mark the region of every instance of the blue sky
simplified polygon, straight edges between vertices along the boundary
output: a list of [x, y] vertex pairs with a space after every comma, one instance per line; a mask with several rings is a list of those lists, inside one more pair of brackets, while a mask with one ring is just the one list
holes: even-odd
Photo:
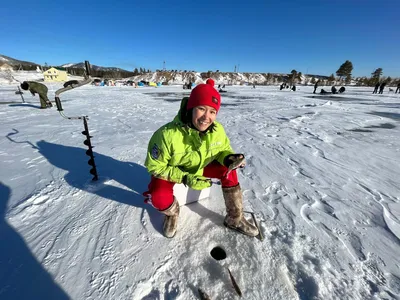
[[71, 0], [58, 3], [54, 0], [34, 1], [19, 0], [1, 4], [0, 24], [1, 32], [0, 53], [18, 59], [31, 61], [42, 64], [56, 65], [87, 60], [96, 65], [120, 67], [129, 70], [139, 67], [153, 70], [162, 68], [165, 60], [167, 69], [206, 71], [210, 70], [233, 71], [236, 64], [241, 72], [270, 72], [289, 73], [293, 68], [304, 73], [327, 75], [333, 74], [346, 59], [354, 64], [353, 76], [369, 76], [372, 71], [381, 66], [385, 76], [400, 77], [400, 0], [371, 1], [367, 0], [326, 0], [294, 1], [286, 0], [226, 1], [158, 1], [79, 1]]

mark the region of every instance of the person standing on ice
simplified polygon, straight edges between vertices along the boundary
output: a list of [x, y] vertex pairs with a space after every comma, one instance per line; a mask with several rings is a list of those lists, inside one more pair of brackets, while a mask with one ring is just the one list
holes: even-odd
[[319, 80], [315, 83], [314, 88], [314, 89], [313, 93], [315, 94], [319, 84], [320, 80]]
[[375, 86], [374, 89], [373, 94], [374, 94], [378, 93], [378, 89], [380, 85], [379, 81]]
[[380, 85], [379, 90], [379, 94], [383, 94], [383, 91], [387, 83], [385, 82], [384, 82]]
[[44, 109], [53, 106], [47, 96], [48, 90], [48, 88], [43, 84], [37, 82], [31, 81], [25, 81], [20, 85], [23, 90], [29, 90], [34, 97], [37, 92], [39, 96], [41, 107], [39, 108]]
[[200, 84], [193, 89], [189, 97], [183, 98], [179, 112], [172, 122], [167, 123], [156, 131], [151, 138], [148, 145], [148, 150], [145, 165], [151, 176], [148, 191], [143, 194], [151, 204], [165, 216], [163, 227], [164, 235], [170, 238], [174, 237], [177, 230], [178, 220], [180, 211], [178, 201], [173, 195], [173, 188], [176, 183], [183, 183], [194, 190], [201, 190], [212, 186], [211, 177], [220, 179], [227, 212], [224, 222], [225, 226], [250, 236], [257, 236], [259, 232], [257, 227], [247, 221], [243, 215], [243, 197], [236, 170], [245, 166], [245, 159], [243, 154], [235, 154], [231, 147], [230, 142], [222, 125], [215, 120], [221, 105], [221, 96], [213, 86], [214, 81], [209, 79], [207, 84]]
[[397, 89], [396, 89], [395, 93], [399, 93], [398, 92], [400, 93], [400, 81], [397, 85]]

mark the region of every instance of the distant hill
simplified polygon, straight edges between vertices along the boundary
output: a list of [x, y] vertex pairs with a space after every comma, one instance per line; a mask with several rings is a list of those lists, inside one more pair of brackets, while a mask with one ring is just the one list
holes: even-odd
[[[107, 71], [126, 72], [131, 72], [120, 68], [114, 67], [106, 67], [94, 65], [91, 65], [91, 69], [95, 71]], [[70, 63], [59, 66], [67, 69], [74, 68], [80, 68], [84, 69], [85, 68], [85, 64], [83, 62], [81, 63]]]
[[39, 64], [27, 61], [20, 60], [13, 58], [0, 54], [0, 63], [6, 63], [10, 65], [10, 66], [17, 67], [22, 66], [22, 68], [27, 67], [28, 67], [31, 69], [36, 69], [37, 66], [41, 66]]
[[[15, 71], [16, 70], [21, 67], [22, 67], [23, 70], [35, 70], [37, 66], [42, 67], [40, 64], [32, 62], [20, 60], [4, 55], [0, 54], [0, 63], [6, 63], [14, 67]], [[131, 73], [131, 72], [120, 68], [114, 67], [106, 67], [94, 65], [90, 65], [93, 71], [118, 72], [126, 72]], [[72, 63], [66, 64], [59, 66], [52, 66], [55, 67], [60, 67], [66, 69], [85, 69], [85, 66], [83, 62], [81, 63]]]

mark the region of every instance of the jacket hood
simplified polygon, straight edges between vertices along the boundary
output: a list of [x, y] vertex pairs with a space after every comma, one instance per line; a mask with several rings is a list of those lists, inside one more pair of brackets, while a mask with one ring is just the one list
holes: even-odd
[[174, 122], [180, 123], [183, 127], [183, 125], [187, 124], [187, 116], [188, 112], [187, 109], [187, 105], [189, 98], [190, 97], [184, 97], [181, 102], [179, 111], [178, 112], [174, 119]]

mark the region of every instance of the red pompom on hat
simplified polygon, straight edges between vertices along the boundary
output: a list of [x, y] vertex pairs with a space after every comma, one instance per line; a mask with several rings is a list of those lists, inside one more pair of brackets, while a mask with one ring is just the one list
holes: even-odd
[[216, 85], [215, 84], [215, 83], [213, 79], [209, 78], [208, 80], [207, 78], [206, 84], [208, 84], [212, 86]]
[[214, 81], [212, 79], [208, 79], [206, 84], [200, 84], [195, 87], [192, 91], [189, 98], [187, 105], [187, 110], [191, 109], [197, 106], [206, 105], [214, 108], [218, 111], [221, 105], [221, 99], [220, 95], [217, 90], [213, 86], [213, 85], [209, 84], [210, 80], [214, 85]]

